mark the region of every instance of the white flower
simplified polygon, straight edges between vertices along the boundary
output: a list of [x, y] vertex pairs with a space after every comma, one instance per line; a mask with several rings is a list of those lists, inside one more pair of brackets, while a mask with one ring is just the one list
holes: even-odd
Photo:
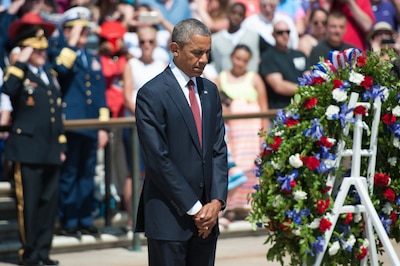
[[333, 120], [333, 116], [339, 114], [340, 110], [341, 109], [337, 106], [335, 105], [332, 105], [328, 106], [328, 107], [325, 113], [325, 116], [326, 114], [328, 120]]
[[321, 219], [322, 218], [315, 218], [309, 225], [308, 227], [312, 229], [316, 229], [319, 228], [320, 223]]
[[380, 89], [384, 91], [382, 91], [383, 97], [383, 101], [387, 100], [389, 96], [389, 91], [387, 87], [386, 86], [382, 86]]
[[336, 139], [332, 138], [328, 138], [327, 140], [333, 145], [336, 143]]
[[303, 166], [303, 163], [300, 157], [300, 154], [296, 153], [295, 155], [291, 155], [289, 158], [289, 163], [292, 167], [297, 168], [299, 168]]
[[393, 209], [392, 205], [388, 202], [386, 202], [383, 207], [382, 210], [382, 212], [388, 215], [390, 215], [390, 214], [393, 210]]
[[364, 79], [364, 75], [357, 73], [353, 71], [351, 73], [350, 72], [349, 81], [358, 85], [360, 85], [360, 84]]
[[400, 148], [400, 142], [398, 138], [396, 137], [394, 137], [393, 140], [393, 146], [397, 148]]
[[292, 231], [294, 235], [299, 236], [301, 235], [301, 231], [298, 229]]
[[361, 213], [355, 213], [353, 217], [354, 218], [354, 222], [357, 223], [358, 223], [362, 220], [362, 216]]
[[339, 89], [335, 89], [332, 91], [332, 95], [333, 99], [334, 99], [338, 102], [343, 102], [347, 100], [347, 92], [344, 90]]
[[353, 247], [356, 242], [356, 239], [354, 235], [352, 234], [351, 234], [346, 242], [348, 246], [349, 245], [351, 247]]
[[280, 170], [280, 167], [278, 163], [272, 160], [271, 163], [271, 164], [275, 170]]
[[324, 159], [324, 162], [327, 168], [331, 168], [335, 166], [335, 160], [330, 159], [326, 159], [325, 161]]
[[397, 117], [399, 117], [400, 115], [400, 106], [397, 105], [396, 107], [392, 109], [392, 114]]
[[273, 205], [274, 208], [278, 207], [280, 205], [282, 198], [282, 196], [281, 195], [277, 195], [273, 201], [272, 205]]
[[334, 241], [336, 242], [332, 243], [331, 247], [329, 248], [329, 252], [328, 250], [330, 256], [336, 255], [340, 248], [340, 245], [338, 241]]
[[281, 136], [285, 133], [284, 132], [283, 130], [279, 131], [278, 130], [275, 132], [275, 136]]
[[365, 238], [362, 246], [366, 248], [368, 248], [368, 247], [370, 243], [368, 239], [366, 238]]
[[298, 201], [304, 200], [307, 199], [307, 193], [303, 191], [294, 191], [293, 194], [295, 200]]
[[396, 166], [397, 162], [397, 158], [395, 157], [391, 157], [387, 159], [387, 162], [392, 166]]

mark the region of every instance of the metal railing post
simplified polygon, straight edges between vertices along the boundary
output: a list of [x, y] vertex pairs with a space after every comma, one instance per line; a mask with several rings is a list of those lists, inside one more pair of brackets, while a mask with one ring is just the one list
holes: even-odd
[[135, 251], [140, 251], [141, 245], [139, 234], [134, 232], [135, 226], [137, 221], [136, 221], [140, 195], [140, 180], [141, 176], [140, 162], [139, 141], [138, 139], [136, 123], [133, 124], [131, 133], [132, 133], [132, 178], [132, 210], [133, 226], [133, 230], [132, 249]]

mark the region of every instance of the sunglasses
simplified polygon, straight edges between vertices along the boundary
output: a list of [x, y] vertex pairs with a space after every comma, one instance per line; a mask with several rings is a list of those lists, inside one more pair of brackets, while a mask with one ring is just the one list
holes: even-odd
[[315, 21], [314, 20], [313, 25], [315, 25], [315, 26], [319, 24], [322, 25], [326, 25], [326, 21]]
[[139, 44], [141, 45], [145, 45], [143, 44], [148, 43], [152, 45], [152, 43], [153, 45], [155, 41], [153, 40], [139, 40]]
[[278, 30], [274, 32], [278, 35], [282, 35], [285, 34], [285, 33], [289, 35], [290, 34], [290, 30]]

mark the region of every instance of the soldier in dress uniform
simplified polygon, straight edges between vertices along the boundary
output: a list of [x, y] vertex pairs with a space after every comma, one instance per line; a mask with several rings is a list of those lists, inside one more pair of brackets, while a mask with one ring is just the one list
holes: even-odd
[[21, 19], [14, 22], [10, 25], [9, 32], [10, 37], [20, 49], [15, 64], [6, 68], [3, 87], [3, 92], [9, 95], [13, 106], [11, 132], [5, 148], [5, 158], [13, 162], [13, 169], [17, 202], [19, 233], [22, 245], [19, 253], [21, 265], [58, 265], [58, 261], [49, 259], [55, 221], [57, 216], [57, 203], [59, 187], [60, 166], [65, 159], [66, 141], [61, 112], [61, 91], [54, 71], [45, 66], [47, 56], [48, 38], [55, 29], [55, 25], [42, 21], [39, 15], [35, 13], [26, 13]]
[[[59, 80], [63, 94], [63, 115], [66, 120], [87, 119], [109, 120], [109, 111], [106, 106], [105, 91], [105, 80], [103, 76], [99, 57], [88, 52], [85, 48], [89, 31], [89, 25], [90, 11], [84, 7], [73, 7], [65, 12], [62, 16], [60, 34], [50, 45], [51, 54], [57, 55], [51, 58], [55, 68], [59, 73]], [[59, 219], [61, 227], [61, 234], [80, 238], [82, 234], [99, 235], [100, 231], [93, 224], [94, 190], [95, 186], [94, 181], [97, 149], [105, 146], [108, 140], [108, 133], [104, 130], [88, 129], [72, 130], [66, 132], [68, 142], [67, 158], [63, 165], [61, 173], [59, 211]], [[73, 67], [68, 68], [69, 64]]]

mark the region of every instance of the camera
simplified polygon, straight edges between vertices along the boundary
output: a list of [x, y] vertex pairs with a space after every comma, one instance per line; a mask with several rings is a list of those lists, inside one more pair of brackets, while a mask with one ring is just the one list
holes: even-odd
[[381, 42], [381, 44], [395, 44], [396, 42], [396, 40], [394, 39], [382, 39]]
[[139, 12], [137, 20], [142, 23], [151, 24], [158, 24], [159, 20], [158, 17], [158, 13], [155, 11], [145, 11], [143, 12]]

